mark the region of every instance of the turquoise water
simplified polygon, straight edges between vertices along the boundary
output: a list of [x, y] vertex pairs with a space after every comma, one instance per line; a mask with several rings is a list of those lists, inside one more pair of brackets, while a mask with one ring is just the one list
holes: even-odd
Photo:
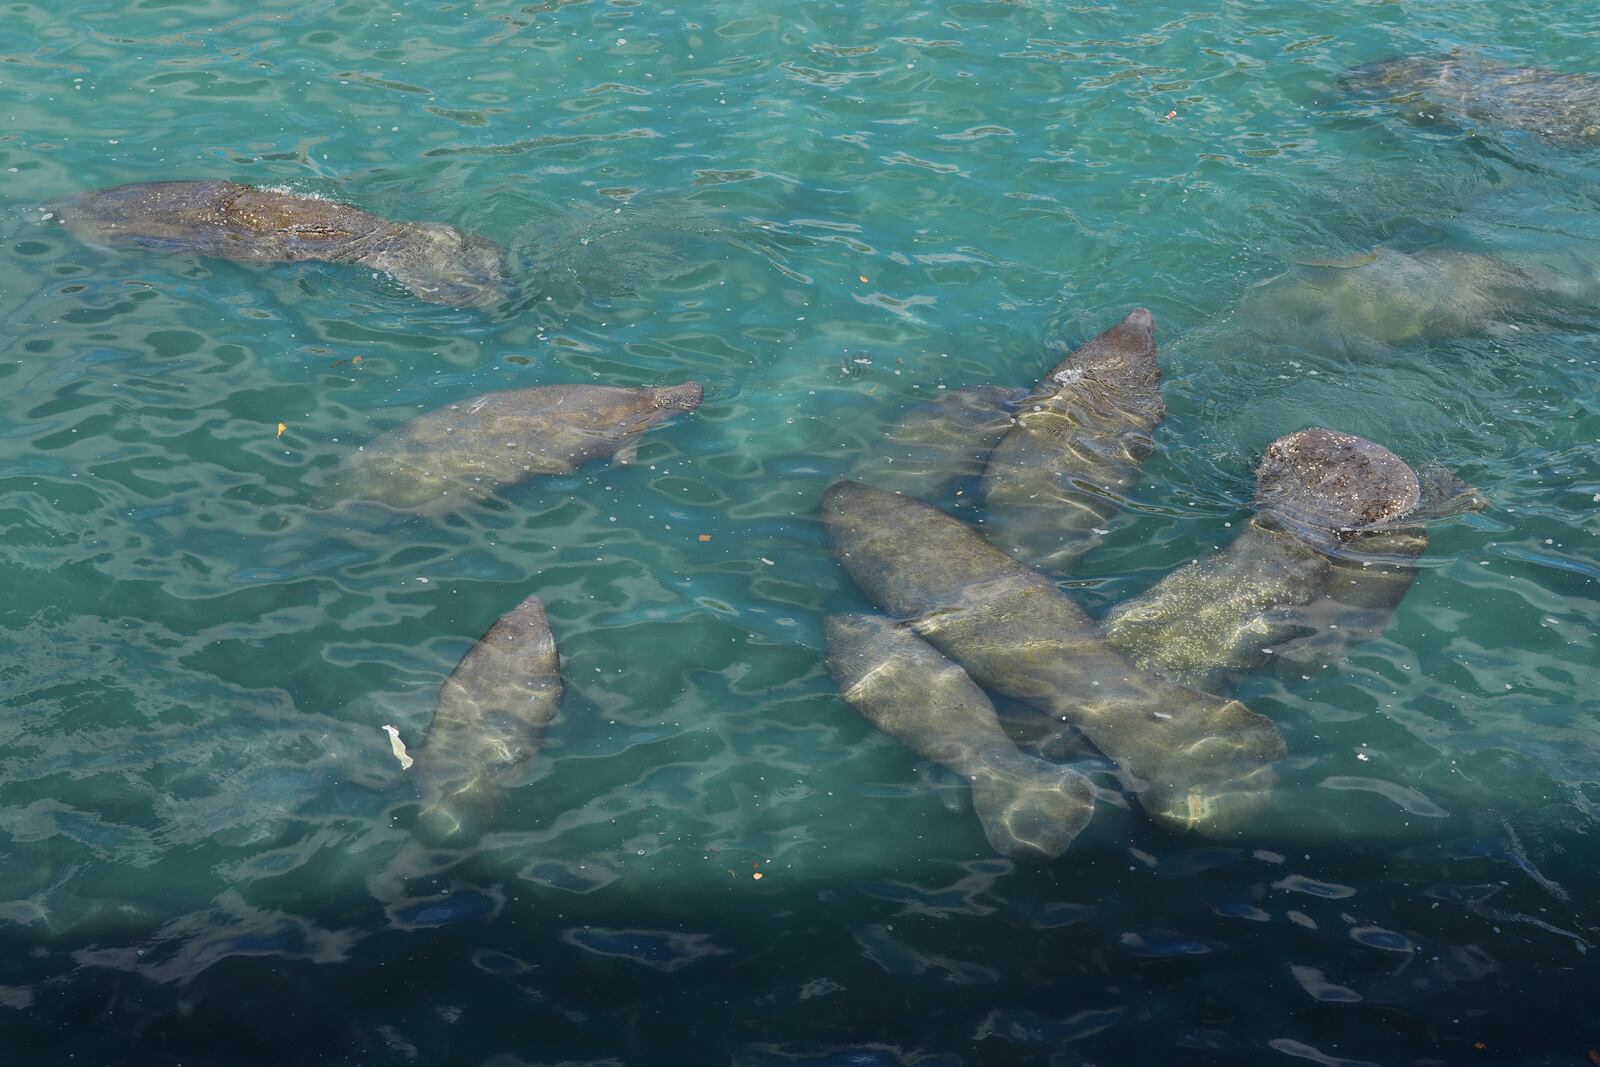
[[[1579, 1063], [1600, 1043], [1594, 1004], [1600, 773], [1596, 620], [1600, 330], [1600, 150], [1556, 146], [1525, 133], [1414, 123], [1337, 85], [1345, 68], [1395, 55], [1470, 47], [1496, 58], [1581, 72], [1600, 50], [1600, 27], [1587, 3], [1112, 4], [636, 4], [169, 3], [10, 5], [0, 23], [0, 589], [0, 1034], [9, 1062], [657, 1064]], [[1373, 436], [1415, 464], [1444, 464], [1489, 496], [1489, 510], [1436, 523], [1422, 573], [1383, 637], [1320, 671], [1269, 671], [1238, 691], [1286, 735], [1282, 808], [1264, 828], [1212, 842], [1158, 829], [1092, 764], [1102, 802], [1072, 851], [1046, 866], [994, 856], [957, 781], [882, 735], [840, 700], [822, 664], [821, 615], [866, 606], [831, 558], [815, 511], [822, 492], [911, 404], [961, 384], [1024, 385], [1136, 304], [1155, 311], [1169, 414], [1127, 514], [1064, 586], [1094, 615], [1229, 539], [1247, 517], [1254, 459], [1275, 436], [1315, 424]], [[489, 312], [430, 307], [369, 270], [312, 264], [260, 268], [83, 246], [38, 210], [49, 199], [115, 183], [216, 177], [330, 196], [389, 217], [446, 221], [511, 247], [520, 296]], [[356, 445], [424, 410], [485, 391], [550, 383], [671, 384], [704, 383], [705, 404], [643, 439], [638, 461], [540, 480], [442, 518], [330, 525], [309, 488]], [[472, 846], [429, 850], [410, 834], [417, 805], [393, 793], [384, 722], [420, 738], [440, 683], [487, 625], [531, 592], [544, 597], [564, 661], [565, 703], [490, 834]], [[1322, 319], [1295, 320], [1275, 294], [1343, 275], [1297, 262], [1375, 250], [1465, 250], [1546, 273], [1564, 299], [1531, 285], [1443, 336], [1370, 336], [1382, 316], [1348, 299]]]

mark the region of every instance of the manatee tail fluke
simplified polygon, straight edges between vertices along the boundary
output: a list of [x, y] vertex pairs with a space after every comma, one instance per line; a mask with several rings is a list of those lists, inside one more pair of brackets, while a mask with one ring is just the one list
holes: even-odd
[[1055, 859], [1066, 851], [1089, 820], [1093, 809], [1093, 789], [1086, 777], [1071, 768], [1032, 757], [1021, 757], [989, 774], [980, 775], [971, 783], [974, 806], [988, 840], [999, 852], [1019, 858]]
[[[460, 846], [474, 842], [486, 831], [503, 796], [502, 790], [487, 782], [479, 774], [466, 781], [453, 781], [443, 787], [424, 788], [425, 805], [416, 817], [413, 832], [419, 840], [429, 847], [445, 847]], [[419, 770], [426, 764], [419, 761]]]

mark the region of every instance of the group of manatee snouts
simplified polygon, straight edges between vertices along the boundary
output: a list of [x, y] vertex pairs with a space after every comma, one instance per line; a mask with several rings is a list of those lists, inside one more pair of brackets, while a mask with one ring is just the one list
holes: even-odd
[[[1151, 312], [1140, 308], [1069, 355], [1027, 392], [991, 385], [955, 390], [910, 411], [889, 432], [885, 448], [825, 491], [821, 511], [836, 558], [881, 614], [837, 614], [826, 619], [827, 664], [845, 700], [888, 734], [963, 777], [989, 843], [1010, 856], [1059, 857], [1090, 819], [1096, 791], [1084, 774], [1056, 760], [1097, 749], [1154, 820], [1181, 829], [1232, 834], [1267, 804], [1286, 745], [1276, 724], [1224, 693], [1288, 642], [1320, 642], [1321, 659], [1380, 632], [1412, 582], [1430, 517], [1484, 505], [1481, 497], [1443, 470], [1419, 472], [1381, 445], [1334, 429], [1301, 429], [1269, 444], [1258, 465], [1253, 518], [1226, 548], [1180, 568], [1094, 622], [1056, 582], [1096, 541], [1137, 478], [1163, 416]], [[207, 255], [246, 263], [355, 262], [387, 274], [423, 300], [455, 306], [490, 306], [509, 295], [507, 254], [496, 243], [443, 224], [393, 221], [319, 198], [222, 181], [172, 181], [116, 186], [46, 205], [47, 214], [90, 243]], [[490, 393], [426, 413], [355, 451], [327, 482], [327, 493], [411, 510], [444, 506], [630, 450], [643, 431], [701, 402], [700, 385], [653, 388], [555, 385]], [[389, 726], [394, 755], [423, 782], [423, 823], [445, 838], [478, 821], [498, 774], [532, 756], [562, 697], [559, 657], [541, 599], [532, 595], [492, 625], [443, 683], [427, 736], [412, 754]], [[1352, 71], [1352, 83], [1381, 91], [1405, 89], [1436, 111], [1575, 141], [1600, 142], [1600, 80], [1460, 56], [1401, 59]], [[981, 473], [983, 532], [931, 502]], [[1042, 712], [1031, 727], [999, 716], [985, 689]], [[1572, 105], [1560, 123], [1549, 118], [1555, 100]]]

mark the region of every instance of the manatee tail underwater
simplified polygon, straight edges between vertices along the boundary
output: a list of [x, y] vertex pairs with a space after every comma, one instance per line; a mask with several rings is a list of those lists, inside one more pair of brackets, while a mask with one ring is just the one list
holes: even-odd
[[1019, 757], [1005, 765], [990, 767], [990, 772], [971, 781], [973, 804], [987, 839], [1002, 854], [1048, 859], [1062, 855], [1087, 823], [1093, 809], [1084, 777], [1075, 769], [1019, 753]]

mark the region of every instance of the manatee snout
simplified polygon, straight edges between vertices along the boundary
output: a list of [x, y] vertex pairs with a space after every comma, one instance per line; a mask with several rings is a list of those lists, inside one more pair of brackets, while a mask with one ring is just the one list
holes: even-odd
[[665, 410], [694, 411], [703, 400], [703, 388], [698, 382], [688, 382], [680, 385], [658, 389], [655, 395], [655, 402], [658, 408]]
[[1415, 509], [1421, 497], [1421, 483], [1415, 471], [1399, 457], [1381, 445], [1357, 436], [1318, 427], [1283, 436], [1267, 447], [1257, 473], [1256, 506], [1292, 524], [1333, 531], [1363, 527], [1399, 518]]
[[1136, 307], [1123, 319], [1123, 325], [1148, 333], [1153, 333], [1155, 320], [1151, 311], [1143, 307]]

